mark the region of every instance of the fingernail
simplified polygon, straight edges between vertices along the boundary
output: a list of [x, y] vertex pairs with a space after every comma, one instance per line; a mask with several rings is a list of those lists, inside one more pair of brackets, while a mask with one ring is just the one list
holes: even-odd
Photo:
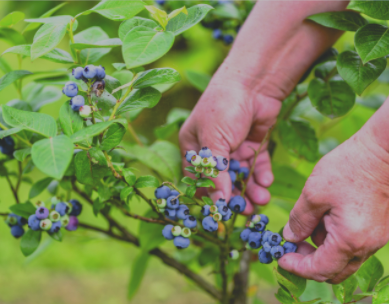
[[296, 238], [297, 239], [295, 235], [291, 230], [289, 225], [289, 221], [285, 226], [283, 230], [283, 237], [288, 241], [292, 242], [296, 242]]
[[273, 181], [273, 174], [270, 172], [265, 172], [262, 177], [261, 181], [264, 186], [270, 186]]
[[219, 199], [222, 198], [224, 198], [224, 196], [222, 192], [223, 191], [217, 191], [213, 192], [209, 192], [210, 197], [214, 203], [215, 202]]

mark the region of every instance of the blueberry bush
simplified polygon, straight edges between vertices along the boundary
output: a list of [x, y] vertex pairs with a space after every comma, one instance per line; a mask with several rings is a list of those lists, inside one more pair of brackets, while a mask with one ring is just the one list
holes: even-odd
[[[341, 284], [332, 286], [333, 294], [328, 294], [328, 285], [315, 285], [278, 267], [277, 259], [298, 249], [298, 245], [283, 240], [282, 231], [271, 231], [268, 226], [272, 219], [256, 210], [255, 214], [247, 217], [240, 215], [246, 207], [245, 195], [246, 183], [255, 169], [245, 167], [235, 160], [228, 160], [225, 155], [213, 155], [209, 148], [204, 147], [199, 151], [186, 151], [187, 171], [191, 174], [179, 180], [181, 156], [176, 145], [164, 140], [145, 145], [134, 130], [131, 123], [146, 109], [157, 106], [163, 93], [181, 80], [180, 74], [170, 67], [147, 69], [148, 65], [166, 55], [183, 32], [198, 24], [211, 29], [210, 37], [231, 44], [253, 5], [251, 1], [204, 1], [200, 2], [168, 1], [145, 2], [138, 0], [126, 1], [106, 0], [74, 16], [54, 15], [64, 4], [60, 4], [36, 19], [26, 19], [23, 13], [15, 11], [0, 19], [0, 35], [14, 45], [2, 53], [0, 68], [5, 74], [0, 80], [0, 91], [13, 84], [20, 97], [2, 104], [0, 119], [0, 176], [6, 180], [16, 203], [0, 213], [13, 236], [19, 239], [22, 255], [29, 256], [39, 248], [42, 237], [61, 242], [68, 231], [80, 229], [92, 230], [141, 248], [128, 285], [128, 297], [132, 298], [139, 287], [151, 256], [158, 258], [167, 266], [175, 269], [220, 303], [247, 303], [250, 297], [249, 284], [250, 271], [267, 278], [269, 270], [264, 264], [272, 264], [273, 276], [280, 286], [275, 296], [280, 303], [339, 303], [356, 303], [365, 298], [371, 298], [374, 304], [387, 303], [389, 299], [389, 277], [383, 277], [384, 269], [377, 257], [373, 256], [353, 275]], [[283, 104], [277, 123], [269, 130], [264, 142], [269, 139], [276, 183], [270, 187], [272, 203], [289, 213], [307, 178], [299, 172], [299, 163], [309, 168], [321, 157], [339, 144], [338, 139], [326, 135], [344, 122], [356, 106], [376, 110], [384, 102], [384, 97], [376, 92], [377, 83], [389, 83], [386, 65], [389, 52], [386, 22], [389, 18], [389, 2], [351, 1], [348, 11], [323, 13], [307, 18], [324, 26], [354, 33], [354, 46], [348, 46], [341, 54], [333, 47], [317, 60]], [[214, 187], [213, 179], [223, 170], [228, 170], [232, 185], [241, 193], [227, 202], [223, 199], [213, 202], [209, 197], [199, 195], [201, 188]], [[99, 27], [79, 28], [78, 23], [85, 15], [97, 13], [113, 22], [120, 22], [117, 38], [111, 38]], [[39, 58], [63, 64], [65, 68], [53, 71], [54, 77], [21, 69], [26, 58], [33, 60]], [[196, 267], [169, 255], [160, 245], [170, 240], [181, 253], [191, 246], [199, 248]], [[175, 132], [189, 114], [172, 109], [167, 124], [156, 129], [157, 138], [166, 138]], [[110, 63], [117, 70], [110, 76], [99, 62], [114, 48], [121, 48], [122, 59]], [[40, 112], [42, 106], [58, 100], [62, 93], [69, 99], [58, 110], [58, 119]], [[106, 219], [106, 227], [80, 221], [78, 217], [88, 206], [95, 215]], [[206, 88], [210, 76], [199, 73], [188, 73], [187, 78], [201, 92]], [[126, 227], [123, 218], [141, 221], [139, 232], [137, 236]], [[147, 205], [149, 209], [143, 216], [132, 212], [132, 205], [136, 202]], [[39, 181], [32, 180], [27, 176], [35, 167], [47, 176]], [[31, 186], [27, 201], [20, 201], [20, 188], [23, 183]], [[19, 61], [19, 69], [13, 71], [5, 58], [15, 54]], [[213, 283], [199, 273], [203, 267], [212, 267]], [[29, 23], [22, 31], [17, 31], [12, 26], [22, 20]], [[35, 199], [44, 191], [49, 191], [53, 197], [45, 201]], [[24, 33], [36, 30], [32, 44], [27, 44]], [[36, 73], [39, 80], [23, 85], [23, 80]], [[57, 47], [65, 37], [69, 40], [68, 51]], [[128, 132], [137, 143], [128, 145], [123, 138]], [[136, 162], [148, 168], [148, 176], [136, 168]], [[253, 303], [263, 303], [259, 296]], [[286, 166], [285, 157], [293, 160]]]

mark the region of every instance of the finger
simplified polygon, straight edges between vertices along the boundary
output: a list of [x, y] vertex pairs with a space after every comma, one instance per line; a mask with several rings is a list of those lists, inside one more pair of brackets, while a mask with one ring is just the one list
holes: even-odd
[[354, 259], [356, 260], [351, 260], [347, 266], [336, 276], [332, 279], [327, 281], [328, 283], [333, 284], [338, 284], [342, 282], [352, 275], [353, 274], [359, 269], [363, 262], [362, 259]]
[[215, 202], [219, 199], [222, 198], [226, 200], [228, 202], [230, 199], [231, 195], [232, 185], [230, 176], [227, 171], [224, 171], [220, 172], [217, 178], [211, 178], [215, 185], [215, 189], [211, 187], [207, 188], [207, 192], [213, 202]]
[[267, 204], [270, 200], [270, 192], [266, 189], [262, 187], [255, 183], [253, 179], [251, 179], [247, 181], [247, 185], [246, 194], [251, 202], [255, 204], [262, 205], [263, 205]]
[[314, 243], [317, 247], [321, 246], [324, 242], [325, 239], [327, 235], [327, 232], [325, 227], [324, 220], [322, 219], [319, 224], [313, 232], [311, 236], [311, 238]]
[[274, 177], [271, 166], [271, 162], [269, 154], [267, 150], [264, 150], [258, 155], [255, 166], [254, 171], [254, 178], [257, 184], [258, 184], [263, 187], [268, 187], [273, 183], [274, 179]]
[[308, 255], [316, 251], [316, 248], [307, 242], [304, 241], [297, 244], [297, 250], [296, 252], [304, 256]]
[[181, 128], [181, 130], [179, 134], [179, 141], [182, 160], [182, 169], [185, 176], [189, 176], [193, 178], [195, 176], [194, 175], [185, 170], [185, 168], [193, 165], [187, 161], [185, 156], [187, 151], [189, 151], [193, 150], [197, 152], [200, 150], [200, 146], [197, 139], [196, 135], [190, 131], [191, 129], [185, 125]]
[[253, 214], [254, 210], [254, 207], [252, 203], [247, 196], [245, 196], [246, 204], [245, 210], [241, 213], [244, 215], [248, 215]]

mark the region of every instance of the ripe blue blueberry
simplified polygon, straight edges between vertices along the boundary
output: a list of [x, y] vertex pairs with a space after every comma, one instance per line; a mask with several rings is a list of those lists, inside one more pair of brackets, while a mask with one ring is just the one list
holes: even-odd
[[83, 76], [88, 79], [92, 79], [92, 78], [96, 77], [97, 71], [96, 67], [93, 65], [88, 65], [84, 68], [83, 72]]
[[272, 247], [268, 242], [263, 242], [263, 241], [262, 239], [263, 250], [268, 253], [271, 251]]
[[222, 171], [226, 170], [228, 166], [228, 162], [227, 158], [226, 158], [222, 156], [217, 156], [217, 158], [216, 163], [217, 161], [216, 168], [217, 170]]
[[262, 214], [260, 214], [261, 220], [261, 221], [265, 223], [266, 226], [269, 222], [269, 219], [266, 215]]
[[221, 206], [227, 206], [226, 200], [221, 198], [219, 199], [215, 202], [215, 205], [219, 208]]
[[167, 208], [172, 209], [178, 209], [180, 205], [180, 203], [178, 199], [174, 196], [169, 196], [167, 199]]
[[155, 2], [160, 5], [161, 5], [161, 6], [165, 4], [166, 0], [156, 0]]
[[252, 232], [249, 234], [248, 243], [252, 249], [256, 249], [260, 247], [261, 245], [262, 236], [260, 232]]
[[84, 106], [85, 104], [85, 100], [83, 96], [79, 95], [77, 95], [70, 100], [70, 104], [73, 111], [79, 111], [80, 107]]
[[278, 245], [279, 246], [274, 246], [272, 247], [270, 252], [273, 257], [277, 259], [281, 258], [284, 254], [284, 248], [282, 246]]
[[105, 78], [106, 75], [105, 68], [100, 65], [101, 66], [97, 66], [96, 69], [96, 78], [100, 80]]
[[201, 213], [205, 216], [211, 215], [210, 214], [210, 207], [212, 206], [208, 205], [204, 205], [201, 210]]
[[177, 197], [179, 194], [180, 193], [176, 190], [171, 190], [170, 195], [168, 196], [172, 196]]
[[241, 232], [240, 237], [242, 241], [247, 242], [249, 238], [250, 233], [252, 232], [251, 229], [247, 228], [245, 229]]
[[12, 156], [13, 156], [14, 149], [13, 145], [12, 147], [10, 146], [0, 146], [0, 152], [5, 155]]
[[225, 221], [229, 220], [232, 216], [232, 213], [230, 209], [229, 208], [227, 214], [222, 217], [222, 220]]
[[184, 226], [187, 227], [191, 229], [195, 228], [197, 225], [197, 221], [195, 217], [193, 216], [188, 216], [183, 222]]
[[233, 184], [236, 180], [236, 173], [234, 171], [228, 170], [228, 172], [230, 176], [231, 181]]
[[250, 171], [249, 168], [245, 167], [240, 167], [238, 171], [238, 175], [239, 174], [243, 173], [243, 178], [244, 180], [247, 179]]
[[49, 231], [49, 233], [57, 233], [61, 228], [61, 222], [59, 221], [55, 222], [53, 222], [51, 227]]
[[228, 45], [232, 43], [234, 39], [235, 38], [231, 35], [227, 34], [223, 36], [223, 39], [224, 43]]
[[175, 219], [176, 221], [176, 210], [170, 209], [165, 209], [164, 213], [167, 218], [174, 221]]
[[[78, 222], [78, 218], [75, 216], [69, 216], [67, 225], [65, 226], [66, 230], [70, 231], [74, 231], [77, 230], [79, 221]], [[63, 226], [64, 222], [66, 223], [66, 221], [60, 221]]]
[[85, 70], [81, 67], [76, 67], [78, 68], [74, 68], [72, 71], [72, 76], [73, 74], [74, 78], [78, 80], [82, 78], [83, 76], [83, 70]]
[[24, 232], [24, 230], [22, 226], [16, 225], [11, 227], [11, 232], [12, 236], [16, 237], [14, 238], [18, 238], [22, 236], [23, 236]]
[[27, 224], [28, 221], [24, 218], [18, 215], [16, 215], [17, 221], [17, 225], [22, 226], [26, 224]]
[[297, 245], [293, 243], [289, 242], [285, 242], [283, 245], [284, 250], [285, 254], [288, 253], [292, 252], [296, 252], [297, 248]]
[[196, 151], [192, 150], [188, 151], [186, 151], [185, 157], [187, 161], [187, 162], [191, 163], [191, 158], [196, 155], [197, 155]]
[[218, 211], [222, 216], [226, 216], [230, 210], [227, 205], [221, 205], [218, 207]]
[[207, 147], [202, 147], [200, 151], [199, 152], [199, 156], [203, 158], [207, 158], [212, 156], [212, 154], [211, 150]]
[[184, 249], [188, 247], [190, 244], [190, 239], [182, 236], [178, 236], [176, 237], [175, 237], [173, 242], [176, 247], [176, 248], [180, 249]]
[[62, 202], [58, 203], [55, 207], [55, 210], [62, 216], [63, 216], [68, 213], [69, 208], [66, 203]]
[[237, 213], [241, 213], [245, 210], [246, 206], [246, 202], [244, 198], [240, 196], [233, 196], [228, 205], [231, 210], [232, 211]]
[[230, 162], [229, 168], [228, 170], [234, 171], [238, 171], [240, 167], [240, 162], [234, 159], [231, 159]]
[[159, 199], [161, 198], [166, 199], [170, 196], [171, 196], [171, 191], [169, 187], [165, 185], [161, 185], [160, 187], [156, 188], [155, 192], [154, 193], [156, 198]]
[[36, 211], [36, 213], [35, 213], [38, 219], [41, 220], [46, 219], [49, 215], [49, 210], [47, 208], [43, 207], [39, 207]]
[[272, 262], [272, 258], [271, 254], [266, 252], [262, 249], [258, 252], [258, 257], [260, 262], [264, 264], [270, 264]]
[[40, 221], [34, 213], [33, 215], [29, 216], [28, 223], [29, 228], [35, 231], [40, 230]]
[[73, 206], [72, 210], [70, 214], [71, 215], [75, 216], [79, 216], [81, 214], [82, 210], [82, 204], [77, 200], [73, 199], [69, 201]]
[[218, 223], [211, 217], [213, 216], [206, 216], [202, 221], [202, 225], [204, 230], [211, 232], [213, 232], [217, 230], [218, 228]]
[[[1, 153], [9, 156], [13, 156], [14, 149], [15, 143], [12, 137], [8, 136], [1, 139], [0, 140], [0, 149]], [[1, 127], [0, 130], [2, 130]]]
[[172, 229], [174, 226], [170, 224], [169, 224], [165, 226], [162, 231], [162, 235], [166, 238], [164, 239], [170, 240], [174, 239], [174, 237], [172, 233]]
[[264, 231], [262, 234], [262, 242], [267, 242], [271, 241], [269, 239], [273, 233], [270, 231]]
[[271, 246], [276, 246], [280, 244], [282, 240], [282, 237], [277, 233], [273, 233], [269, 238], [269, 242]]
[[189, 213], [189, 208], [185, 205], [180, 205], [178, 209], [176, 214], [179, 219], [184, 220], [188, 217]]
[[259, 223], [255, 223], [254, 226], [254, 230], [259, 232], [263, 232], [265, 230], [266, 226], [263, 222], [257, 222]]
[[69, 97], [73, 97], [77, 95], [78, 93], [78, 87], [76, 83], [72, 81], [67, 81], [69, 82], [66, 82], [64, 87], [63, 88], [62, 92], [67, 96]]
[[217, 39], [221, 39], [223, 38], [223, 34], [221, 30], [220, 29], [216, 29], [214, 30], [212, 35], [214, 39], [219, 40]]

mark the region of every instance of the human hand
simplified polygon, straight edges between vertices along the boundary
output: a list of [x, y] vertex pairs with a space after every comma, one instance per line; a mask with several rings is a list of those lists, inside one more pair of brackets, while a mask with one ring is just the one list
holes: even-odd
[[356, 271], [366, 259], [386, 244], [389, 238], [389, 155], [376, 139], [374, 131], [365, 125], [360, 131], [321, 159], [308, 179], [301, 195], [291, 212], [289, 221], [283, 230], [284, 238], [289, 241], [296, 242], [301, 242], [310, 236], [317, 249], [307, 243], [302, 243], [297, 253], [291, 253], [286, 255], [279, 260], [279, 264], [282, 268], [300, 276], [318, 281], [327, 281], [334, 284], [340, 283]]

